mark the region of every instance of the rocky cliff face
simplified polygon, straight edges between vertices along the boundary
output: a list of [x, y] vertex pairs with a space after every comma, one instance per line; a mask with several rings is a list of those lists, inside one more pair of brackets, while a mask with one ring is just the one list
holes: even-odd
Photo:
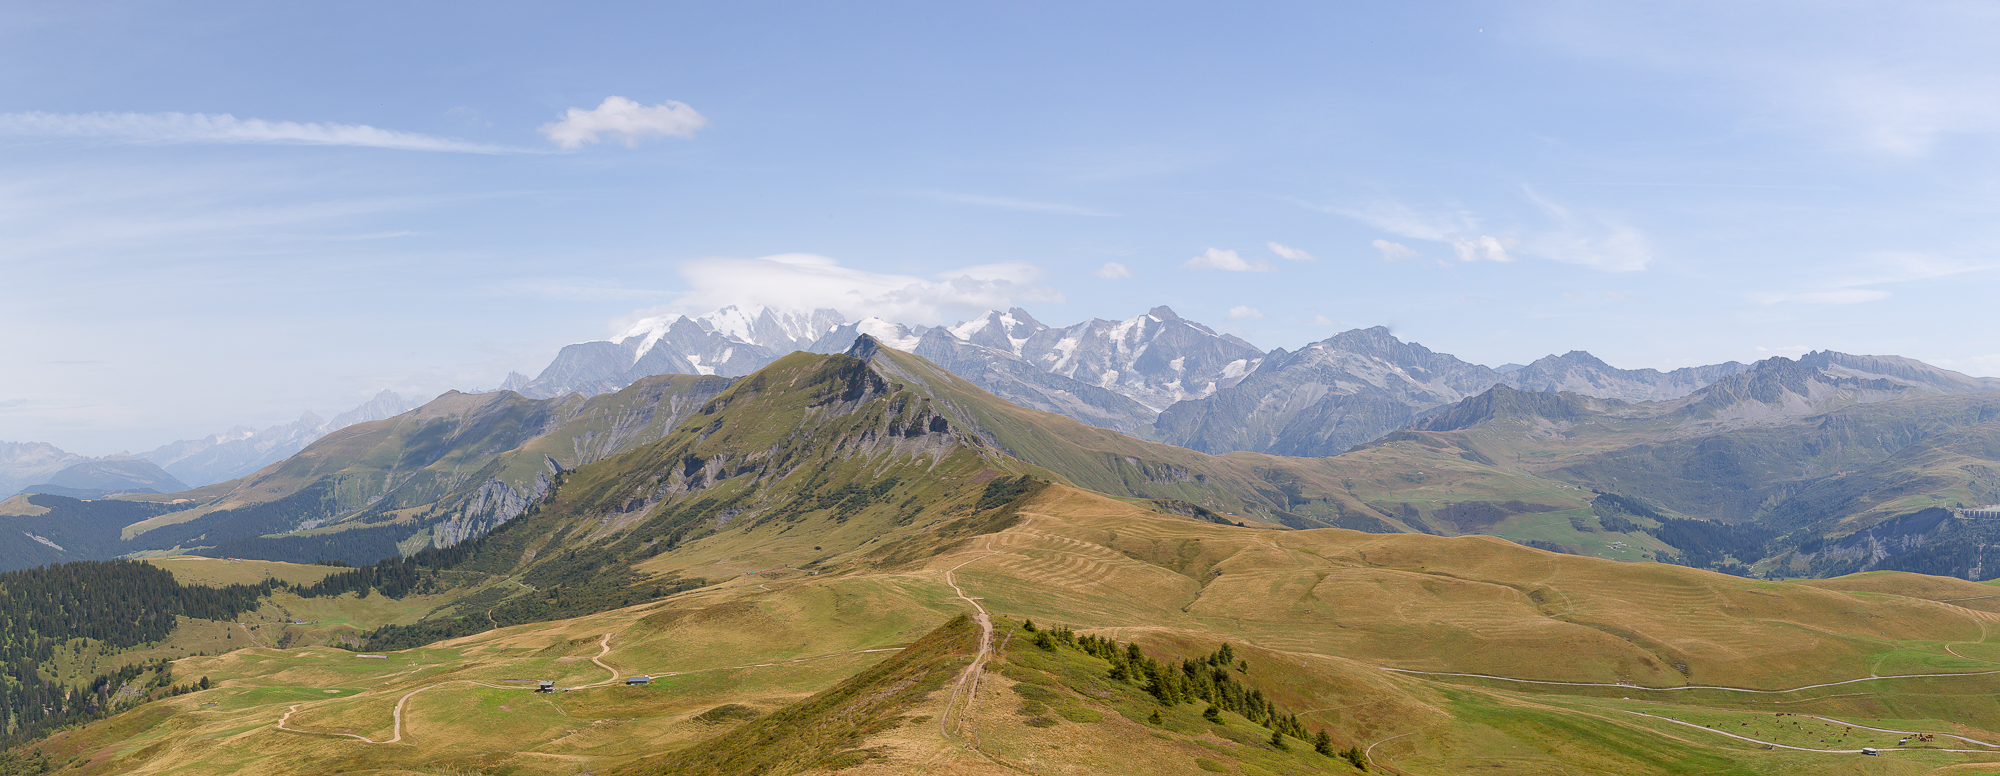
[[2000, 390], [2000, 378], [1974, 377], [1929, 365], [1914, 359], [1898, 356], [1854, 355], [1829, 351], [1815, 351], [1799, 358], [1799, 364], [1838, 376], [1886, 379], [1915, 388], [1929, 394], [1949, 394]]

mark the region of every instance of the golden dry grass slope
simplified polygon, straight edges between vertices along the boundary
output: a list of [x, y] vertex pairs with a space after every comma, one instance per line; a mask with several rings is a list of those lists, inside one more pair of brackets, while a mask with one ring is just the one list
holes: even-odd
[[[1353, 768], [1293, 740], [1286, 752], [1269, 746], [1269, 731], [1232, 714], [1207, 722], [1198, 703], [1163, 708], [1080, 651], [1034, 649], [1014, 625], [1027, 618], [1138, 644], [1158, 660], [1197, 657], [1227, 642], [1248, 663], [1242, 679], [1335, 743], [1364, 751], [1375, 773], [1929, 773], [2000, 761], [2000, 745], [2000, 621], [1989, 586], [1901, 574], [1793, 583], [1751, 581], [1685, 568], [1554, 555], [1490, 538], [1247, 529], [1167, 516], [1101, 495], [1057, 485], [1019, 506], [1020, 521], [909, 565], [817, 573], [771, 567], [665, 600], [559, 622], [516, 627], [373, 658], [328, 648], [252, 649], [178, 662], [176, 675], [212, 677], [217, 687], [155, 704], [37, 745], [81, 773], [644, 773], [673, 752], [707, 746], [714, 763], [764, 745], [787, 754], [768, 773], [1341, 773]], [[968, 698], [956, 677], [976, 660], [978, 637], [938, 627], [980, 609], [994, 614], [993, 657]], [[753, 735], [771, 718], [824, 736]], [[568, 691], [542, 696], [515, 680], [551, 679]], [[1898, 748], [1900, 732], [1932, 735]], [[644, 674], [652, 683], [626, 687], [624, 677]], [[1860, 746], [1897, 750], [1869, 758]]]

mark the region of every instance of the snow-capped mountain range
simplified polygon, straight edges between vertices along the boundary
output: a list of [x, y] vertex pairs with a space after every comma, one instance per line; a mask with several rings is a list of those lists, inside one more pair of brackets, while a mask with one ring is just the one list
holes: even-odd
[[1020, 308], [995, 310], [953, 325], [929, 327], [871, 318], [850, 322], [834, 310], [795, 311], [729, 306], [701, 316], [665, 316], [641, 320], [615, 339], [567, 345], [535, 379], [512, 373], [503, 387], [537, 398], [611, 392], [651, 374], [746, 375], [795, 350], [842, 352], [863, 334], [889, 347], [916, 353], [1009, 401], [1107, 428], [1214, 453], [1244, 450], [1295, 455], [1330, 455], [1405, 425], [1425, 412], [1503, 384], [1527, 391], [1569, 391], [1598, 398], [1647, 401], [1680, 397], [1748, 367], [1736, 362], [1664, 372], [1618, 369], [1580, 351], [1496, 370], [1403, 342], [1381, 327], [1345, 332], [1298, 350], [1263, 351], [1250, 343], [1180, 316], [1165, 305], [1123, 320], [1092, 319], [1066, 327], [1050, 327]]
[[[1753, 369], [1737, 362], [1663, 371], [1618, 369], [1581, 350], [1491, 369], [1399, 339], [1384, 327], [1346, 331], [1296, 350], [1265, 350], [1160, 307], [1122, 320], [1095, 319], [1053, 328], [1019, 308], [991, 311], [953, 325], [932, 327], [872, 318], [849, 322], [835, 310], [794, 311], [732, 305], [701, 316], [670, 315], [638, 320], [614, 339], [566, 345], [536, 378], [511, 373], [502, 387], [535, 398], [612, 393], [646, 376], [665, 374], [745, 376], [794, 351], [842, 353], [864, 334], [889, 347], [915, 353], [1010, 402], [1141, 437], [1211, 453], [1246, 451], [1298, 456], [1331, 456], [1422, 420], [1442, 408], [1504, 385], [1523, 392], [1564, 392], [1631, 403], [1683, 398]], [[356, 423], [396, 416], [423, 403], [387, 392], [329, 421], [308, 412], [295, 422], [259, 430], [241, 426], [197, 440], [182, 440], [139, 455], [88, 459], [42, 443], [0, 443], [0, 496], [37, 484], [73, 482], [70, 491], [156, 488], [174, 479], [196, 488], [246, 475], [286, 458], [329, 432]], [[1799, 362], [1837, 377], [1884, 381], [1926, 394], [2000, 390], [2000, 378], [1973, 378], [1906, 358], [1817, 352]]]

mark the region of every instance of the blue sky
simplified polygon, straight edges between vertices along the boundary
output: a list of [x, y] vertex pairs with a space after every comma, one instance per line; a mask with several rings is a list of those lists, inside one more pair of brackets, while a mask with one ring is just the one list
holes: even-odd
[[[1401, 337], [1490, 366], [1583, 348], [1619, 366], [1665, 368], [1821, 350], [1902, 354], [1975, 374], [2000, 375], [1991, 300], [1999, 283], [2000, 10], [1988, 4], [1735, 3], [1115, 4], [481, 4], [15, 3], [0, 25], [0, 435], [97, 455], [351, 407], [383, 387], [418, 393], [494, 387], [509, 370], [537, 372], [563, 343], [602, 338], [641, 311], [828, 301], [917, 323], [947, 323], [1015, 303], [1051, 324], [1131, 316], [1161, 303], [1268, 348], [1293, 348], [1348, 328], [1388, 324]], [[823, 257], [797, 272], [731, 275], [748, 260], [796, 254]]]

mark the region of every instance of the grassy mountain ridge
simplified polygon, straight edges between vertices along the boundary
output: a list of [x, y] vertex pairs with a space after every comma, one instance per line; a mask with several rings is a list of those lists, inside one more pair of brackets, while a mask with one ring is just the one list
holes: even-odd
[[[1554, 530], [1661, 542], [1685, 518], [1643, 497], [1599, 493], [1543, 475], [1571, 455], [1593, 455], [1675, 424], [1626, 407], [1555, 421], [1515, 409], [1453, 430], [1413, 430], [1326, 461], [1211, 455], [1146, 443], [1008, 405], [917, 358], [865, 345], [845, 355], [787, 357], [699, 402], [655, 440], [560, 472], [522, 514], [474, 540], [365, 569], [332, 572], [290, 606], [335, 611], [394, 603], [416, 613], [373, 635], [380, 659], [299, 643], [180, 660], [176, 674], [212, 676], [217, 685], [56, 736], [32, 748], [74, 773], [578, 773], [696, 764], [725, 772], [1066, 773], [1354, 772], [1351, 761], [1321, 753], [1299, 733], [1325, 734], [1329, 751], [1355, 751], [1373, 772], [1830, 773], [1849, 765], [1861, 741], [1852, 727], [1825, 747], [1773, 722], [1780, 711], [1999, 742], [2000, 602], [1986, 585], [1899, 573], [1797, 583], [1746, 579], [1691, 568], [1550, 553], [1491, 537], [1241, 527], [1198, 518], [1206, 502], [1290, 520], [1352, 508], [1444, 533]], [[1226, 647], [1240, 662], [1221, 667], [1240, 696], [1253, 689], [1283, 716], [1237, 701], [1211, 715], [1186, 681], [1160, 675]], [[1903, 774], [2000, 759], [1931, 746], [1869, 762]], [[1124, 659], [1035, 642], [1025, 620], [1129, 647]], [[966, 613], [996, 625], [967, 655], [965, 628], [947, 629], [949, 648], [924, 637]], [[1762, 750], [1712, 732], [1725, 724], [1801, 750]], [[552, 680], [570, 692], [527, 693], [532, 679]]]

